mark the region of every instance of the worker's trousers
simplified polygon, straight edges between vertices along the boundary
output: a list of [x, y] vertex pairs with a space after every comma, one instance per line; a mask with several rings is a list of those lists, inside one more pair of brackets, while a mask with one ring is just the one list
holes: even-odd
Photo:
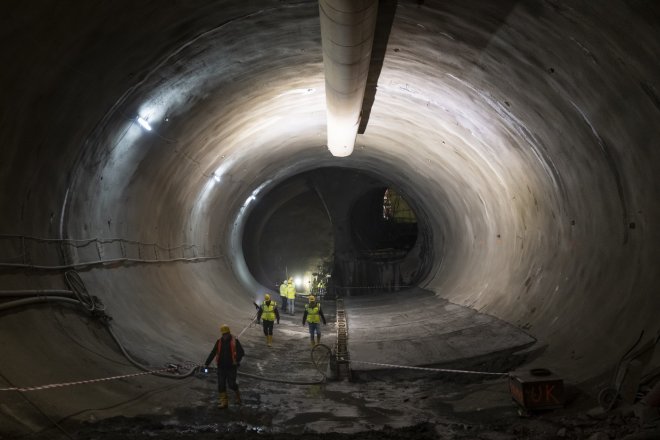
[[310, 336], [313, 340], [315, 333], [319, 338], [321, 335], [320, 323], [308, 323]]
[[264, 320], [262, 320], [263, 326], [263, 331], [265, 336], [271, 335], [272, 337], [273, 333], [274, 321]]
[[227, 387], [230, 389], [235, 391], [238, 390], [237, 377], [237, 366], [233, 366], [228, 368], [224, 367], [218, 367], [217, 374], [218, 372], [218, 391], [221, 393], [226, 392]]

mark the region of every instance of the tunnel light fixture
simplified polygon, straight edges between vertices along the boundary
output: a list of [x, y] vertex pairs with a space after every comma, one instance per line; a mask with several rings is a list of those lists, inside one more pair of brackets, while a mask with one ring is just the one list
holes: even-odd
[[340, 117], [328, 114], [327, 136], [328, 142], [328, 148], [332, 155], [336, 157], [345, 157], [350, 155], [353, 151], [359, 125], [359, 118], [355, 119], [350, 116], [346, 117]]
[[299, 287], [303, 286], [302, 285], [302, 279], [300, 277], [296, 277], [294, 281], [296, 286]]
[[219, 175], [215, 173], [212, 174], [214, 180], [217, 182], [220, 182], [221, 180], [221, 179], [220, 175]]
[[152, 128], [149, 123], [146, 119], [140, 116], [138, 116], [137, 118], [137, 122], [146, 130], [151, 132]]

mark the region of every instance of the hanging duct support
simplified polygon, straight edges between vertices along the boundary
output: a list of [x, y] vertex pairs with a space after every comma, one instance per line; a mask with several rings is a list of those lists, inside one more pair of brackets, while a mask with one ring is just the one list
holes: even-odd
[[366, 87], [377, 16], [378, 0], [319, 0], [319, 5], [326, 92], [328, 148], [334, 156], [343, 157], [352, 153], [360, 121], [360, 114]]

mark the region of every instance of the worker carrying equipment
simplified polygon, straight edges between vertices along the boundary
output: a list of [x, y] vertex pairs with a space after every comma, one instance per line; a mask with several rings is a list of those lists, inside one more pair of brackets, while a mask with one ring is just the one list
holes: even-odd
[[282, 304], [283, 310], [287, 311], [287, 280], [284, 280], [280, 285], [279, 290]]
[[237, 370], [244, 355], [244, 351], [238, 339], [234, 338], [231, 334], [230, 329], [225, 323], [220, 328], [222, 337], [217, 340], [212, 349], [204, 364], [206, 369], [215, 356], [217, 366], [218, 380], [219, 406], [222, 410], [228, 407], [227, 387], [234, 391], [236, 404], [241, 405], [241, 399], [237, 381]]
[[275, 320], [280, 324], [280, 317], [276, 302], [272, 301], [269, 294], [265, 294], [263, 303], [261, 305], [257, 314], [257, 323], [263, 320], [263, 330], [266, 337], [267, 346], [272, 347], [273, 329]]
[[[319, 344], [321, 339], [320, 320], [322, 319], [324, 325], [327, 325], [326, 319], [323, 314], [320, 303], [316, 303], [315, 297], [310, 295], [309, 298], [309, 304], [305, 305], [305, 311], [303, 315], [302, 325], [304, 326], [306, 321], [309, 325], [310, 338], [312, 347]], [[316, 341], [315, 343], [314, 336], [316, 332]]]
[[287, 286], [288, 311], [289, 314], [293, 316], [295, 311], [296, 288], [292, 277], [288, 279]]

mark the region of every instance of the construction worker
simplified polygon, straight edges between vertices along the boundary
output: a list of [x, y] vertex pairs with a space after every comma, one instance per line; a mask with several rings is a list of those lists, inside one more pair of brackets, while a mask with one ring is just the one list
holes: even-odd
[[322, 280], [318, 282], [317, 289], [317, 295], [319, 299], [321, 302], [325, 293], [325, 282]]
[[296, 288], [292, 276], [288, 280], [287, 285], [288, 313], [293, 316], [295, 311], [295, 306]]
[[[326, 319], [323, 314], [320, 304], [315, 301], [315, 297], [310, 295], [309, 298], [309, 304], [305, 305], [305, 311], [303, 315], [302, 325], [304, 326], [306, 321], [309, 325], [309, 330], [311, 341], [311, 346], [313, 347], [319, 344], [321, 339], [320, 320], [322, 320], [324, 325], [327, 325]], [[316, 341], [315, 343], [314, 336], [316, 332]]]
[[273, 329], [275, 320], [280, 324], [280, 317], [276, 302], [272, 301], [269, 294], [265, 294], [263, 303], [262, 303], [257, 315], [257, 324], [261, 319], [263, 322], [263, 330], [266, 337], [267, 346], [272, 347]]
[[284, 280], [280, 286], [279, 289], [282, 305], [284, 311], [288, 310], [287, 309], [287, 280]]
[[219, 408], [224, 409], [228, 407], [227, 386], [235, 392], [235, 404], [241, 405], [241, 399], [237, 381], [237, 370], [244, 355], [244, 351], [238, 339], [233, 337], [228, 326], [223, 324], [220, 328], [221, 334], [221, 338], [216, 341], [211, 352], [207, 358], [204, 365], [207, 367], [215, 356], [217, 367], [219, 399]]

